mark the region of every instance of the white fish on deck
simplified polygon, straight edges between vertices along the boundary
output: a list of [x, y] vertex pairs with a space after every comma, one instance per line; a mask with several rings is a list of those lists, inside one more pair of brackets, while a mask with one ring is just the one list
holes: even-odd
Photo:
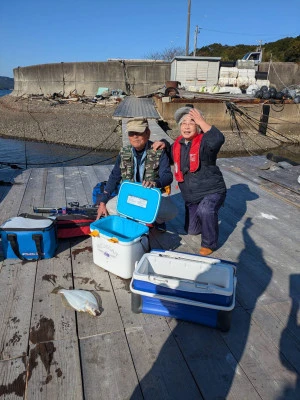
[[94, 316], [99, 316], [101, 313], [98, 302], [95, 296], [90, 292], [85, 290], [75, 289], [64, 289], [59, 287], [54, 289], [53, 289], [52, 293], [58, 293], [62, 295], [63, 303], [68, 303], [65, 305], [68, 305], [74, 309], [79, 312], [87, 312]]

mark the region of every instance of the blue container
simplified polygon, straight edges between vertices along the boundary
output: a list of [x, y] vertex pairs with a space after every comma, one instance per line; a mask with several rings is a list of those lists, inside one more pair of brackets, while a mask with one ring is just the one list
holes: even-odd
[[132, 301], [132, 311], [136, 313], [148, 313], [171, 317], [199, 323], [226, 331], [230, 328], [231, 312], [235, 304], [235, 288], [236, 284], [235, 267], [232, 263], [208, 257], [169, 251], [154, 250], [144, 255], [136, 267], [131, 281]]
[[38, 216], [33, 216], [28, 215], [22, 216], [14, 217], [6, 221], [0, 228], [1, 233], [3, 254], [4, 258], [14, 259], [18, 258], [24, 261], [30, 260], [34, 261], [35, 260], [50, 258], [54, 256], [58, 245], [56, 223], [55, 219]]

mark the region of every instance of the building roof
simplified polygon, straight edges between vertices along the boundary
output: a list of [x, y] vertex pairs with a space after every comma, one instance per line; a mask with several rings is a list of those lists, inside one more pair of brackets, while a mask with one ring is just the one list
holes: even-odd
[[221, 57], [210, 57], [200, 56], [196, 57], [192, 56], [176, 56], [172, 59], [171, 63], [172, 62], [176, 60], [177, 61], [220, 61], [221, 59]]

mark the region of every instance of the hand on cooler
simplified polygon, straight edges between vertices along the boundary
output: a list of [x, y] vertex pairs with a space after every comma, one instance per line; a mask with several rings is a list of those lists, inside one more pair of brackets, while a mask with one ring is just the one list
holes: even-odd
[[96, 218], [97, 220], [101, 218], [103, 216], [105, 216], [105, 218], [108, 214], [106, 207], [106, 204], [104, 203], [100, 203], [98, 209], [97, 214], [97, 218]]
[[143, 186], [149, 188], [157, 187], [156, 186], [156, 182], [152, 181], [145, 181], [145, 179], [142, 183]]

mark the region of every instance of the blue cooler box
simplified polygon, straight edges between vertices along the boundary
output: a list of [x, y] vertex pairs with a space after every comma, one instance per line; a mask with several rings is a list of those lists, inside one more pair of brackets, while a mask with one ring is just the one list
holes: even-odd
[[28, 214], [21, 214], [23, 215], [11, 218], [1, 225], [0, 229], [2, 240], [2, 246], [4, 258], [13, 259], [19, 258], [24, 261], [46, 259], [54, 256], [58, 245], [56, 219], [39, 216], [32, 216]]
[[231, 312], [235, 305], [236, 268], [233, 263], [213, 258], [171, 251], [154, 250], [144, 255], [136, 265], [131, 282], [130, 288], [132, 292], [132, 311], [136, 313], [150, 313], [194, 322], [217, 328], [225, 332], [230, 328]]
[[93, 259], [95, 264], [125, 279], [131, 278], [136, 262], [140, 260], [144, 253], [149, 252], [149, 228], [144, 224], [149, 224], [155, 221], [159, 208], [161, 197], [161, 193], [159, 189], [153, 188], [145, 188], [141, 184], [124, 181], [121, 186], [118, 197], [117, 206], [118, 216], [109, 216], [91, 223], [90, 228], [92, 235]]

